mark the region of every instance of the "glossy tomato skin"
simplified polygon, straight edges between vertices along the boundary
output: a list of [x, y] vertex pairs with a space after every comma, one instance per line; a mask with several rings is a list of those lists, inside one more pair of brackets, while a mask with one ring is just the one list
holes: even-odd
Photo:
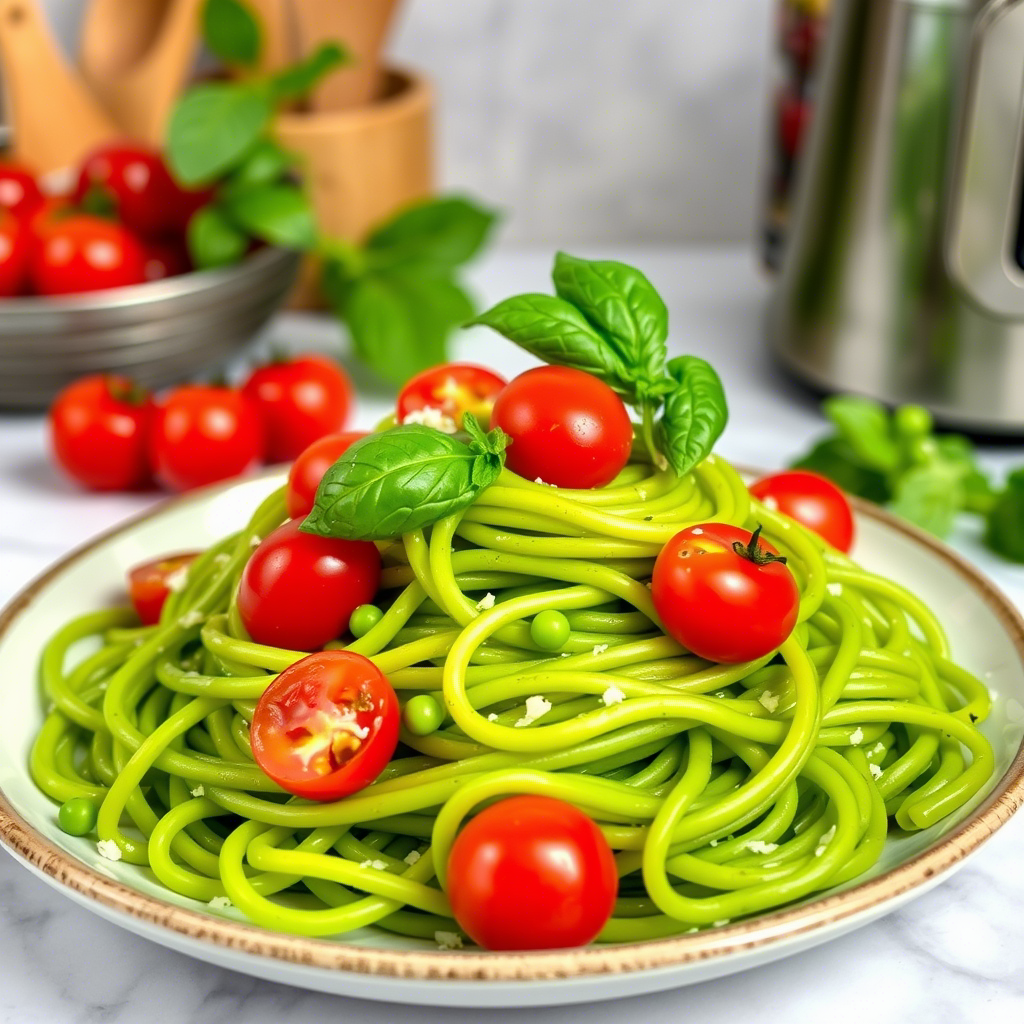
[[145, 253], [141, 242], [124, 226], [99, 217], [71, 212], [57, 204], [38, 213], [31, 220], [34, 236], [30, 254], [30, 275], [35, 291], [45, 295], [73, 294], [139, 284], [145, 280]]
[[284, 789], [303, 798], [321, 801], [338, 800], [370, 785], [387, 765], [398, 743], [400, 715], [398, 700], [386, 678], [369, 659], [350, 651], [330, 651], [313, 654], [288, 667], [267, 687], [257, 704], [250, 730], [254, 759], [263, 771]]
[[[736, 553], [733, 544], [749, 545], [752, 533], [725, 523], [707, 523], [680, 531], [663, 548], [656, 561], [652, 579], [652, 594], [656, 610], [668, 633], [696, 656], [719, 663], [736, 663], [754, 660], [776, 650], [794, 629], [800, 596], [794, 577], [786, 565], [778, 560], [762, 564]], [[777, 551], [764, 541], [759, 541], [759, 547], [777, 556]]]
[[305, 517], [313, 508], [317, 489], [326, 472], [351, 445], [368, 434], [364, 432], [350, 431], [325, 436], [309, 445], [294, 462], [289, 473], [286, 491], [286, 507], [291, 518]]
[[149, 281], [160, 280], [189, 272], [193, 268], [184, 242], [176, 239], [159, 239], [144, 242], [145, 263], [144, 268], [145, 279]]
[[505, 379], [485, 368], [465, 363], [449, 363], [425, 370], [410, 379], [399, 394], [396, 409], [397, 423], [404, 423], [409, 416], [428, 408], [437, 409], [461, 428], [463, 414], [469, 412], [485, 423], [489, 420], [495, 399], [507, 384]]
[[151, 396], [126, 378], [112, 375], [91, 375], [75, 381], [60, 392], [52, 404], [49, 413], [49, 426], [52, 451], [58, 464], [81, 485], [94, 490], [131, 490], [147, 486], [152, 481], [146, 449], [154, 412]]
[[236, 390], [212, 385], [187, 385], [174, 390], [157, 405], [150, 440], [150, 457], [157, 478], [168, 488], [183, 491], [241, 474], [258, 461], [262, 452], [262, 432], [258, 413], [249, 401]]
[[765, 477], [751, 485], [750, 492], [769, 508], [783, 513], [818, 534], [834, 547], [845, 553], [849, 552], [853, 543], [855, 530], [852, 509], [843, 492], [832, 482], [818, 474], [802, 470], [792, 470]]
[[258, 407], [264, 426], [267, 461], [273, 463], [293, 460], [318, 438], [342, 430], [349, 417], [353, 399], [352, 385], [346, 373], [333, 360], [317, 355], [307, 355], [268, 364], [255, 370], [241, 389]]
[[619, 887], [614, 857], [603, 835], [590, 818], [571, 805], [545, 796], [515, 796], [492, 805], [468, 822], [456, 838], [447, 865], [446, 888], [456, 920], [475, 942], [491, 951], [563, 948], [583, 945], [593, 940], [611, 915]]
[[530, 480], [539, 478], [545, 483], [568, 488], [583, 489], [605, 486], [621, 471], [629, 459], [633, 436], [632, 424], [623, 402], [607, 385], [583, 371], [559, 366], [544, 366], [527, 371], [514, 379], [496, 398], [491, 424], [500, 427], [513, 439], [506, 456], [508, 468]]
[[9, 297], [24, 294], [28, 283], [30, 254], [30, 240], [27, 228], [24, 223], [7, 210], [0, 209], [0, 296]]
[[196, 551], [173, 555], [169, 555], [137, 566], [128, 573], [129, 596], [141, 623], [148, 626], [158, 623], [164, 605], [172, 589], [177, 589], [177, 581], [199, 555]]
[[43, 204], [44, 198], [33, 173], [23, 166], [5, 161], [0, 161], [0, 207], [6, 208], [15, 216], [21, 219], [27, 218]]
[[259, 643], [294, 650], [313, 651], [344, 634], [353, 611], [360, 605], [371, 603], [379, 587], [382, 560], [374, 543], [321, 537], [300, 532], [301, 520], [291, 520], [272, 532], [255, 550], [243, 570], [237, 596], [238, 609], [243, 623], [253, 640]]

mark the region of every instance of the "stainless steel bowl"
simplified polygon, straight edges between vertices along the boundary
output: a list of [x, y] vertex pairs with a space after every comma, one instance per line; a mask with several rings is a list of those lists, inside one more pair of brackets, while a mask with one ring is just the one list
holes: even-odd
[[146, 386], [157, 387], [214, 367], [249, 340], [277, 310], [294, 283], [301, 258], [297, 253], [268, 247], [255, 252], [237, 266], [219, 270], [191, 273], [151, 283], [80, 295], [0, 299], [0, 406], [8, 408], [43, 408], [63, 386], [83, 374], [101, 372], [125, 373]]

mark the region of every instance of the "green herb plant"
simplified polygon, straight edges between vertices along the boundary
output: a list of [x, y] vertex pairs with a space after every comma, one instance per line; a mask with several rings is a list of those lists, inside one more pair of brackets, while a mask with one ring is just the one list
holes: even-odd
[[242, 0], [206, 0], [201, 12], [202, 36], [211, 53], [239, 75], [235, 80], [204, 82], [186, 92], [172, 113], [167, 140], [167, 158], [174, 174], [186, 187], [209, 187], [212, 200], [189, 221], [188, 244], [195, 267], [207, 269], [239, 263], [255, 241], [314, 254], [322, 268], [322, 288], [338, 318], [348, 327], [357, 355], [387, 381], [398, 385], [417, 371], [445, 360], [446, 342], [452, 330], [474, 314], [473, 304], [458, 280], [458, 269], [481, 250], [495, 222], [495, 214], [462, 197], [443, 197], [414, 204], [372, 231], [361, 245], [319, 234], [311, 202], [300, 182], [301, 162], [273, 139], [273, 118], [282, 105], [302, 100], [325, 76], [349, 62], [344, 48], [329, 42], [295, 64], [271, 74], [256, 73], [263, 45], [261, 24]]

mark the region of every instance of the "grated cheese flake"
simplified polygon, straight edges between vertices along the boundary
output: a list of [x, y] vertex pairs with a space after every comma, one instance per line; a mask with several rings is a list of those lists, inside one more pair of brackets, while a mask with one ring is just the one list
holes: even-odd
[[625, 693], [618, 687], [612, 684], [603, 693], [601, 699], [606, 706], [610, 706], [622, 703], [625, 699]]
[[183, 565], [165, 577], [165, 585], [168, 590], [172, 592], [176, 592], [182, 590], [186, 583], [189, 569], [188, 565]]
[[196, 798], [203, 797], [205, 794], [205, 790], [204, 785], [200, 784], [195, 787], [191, 789], [191, 795]]
[[217, 896], [208, 901], [208, 906], [213, 909], [221, 910], [230, 908], [233, 905], [230, 899], [226, 896]]
[[403, 418], [402, 425], [417, 424], [432, 428], [447, 434], [455, 434], [458, 428], [454, 419], [444, 413], [440, 407], [426, 406], [421, 409], [412, 411]]
[[262, 542], [262, 538], [257, 534], [253, 534], [249, 542], [251, 548], [255, 548], [259, 546]]
[[463, 942], [462, 937], [459, 933], [444, 931], [435, 931], [434, 936], [435, 941], [441, 950], [451, 950], [463, 948]]
[[869, 770], [873, 779], [877, 780], [883, 774], [883, 770], [881, 766], [873, 763], [869, 763]]
[[197, 609], [193, 609], [179, 618], [178, 625], [183, 628], [189, 628], [202, 623], [206, 620], [204, 614]]
[[595, 645], [592, 650], [592, 654], [596, 656], [600, 655], [607, 651], [609, 646], [607, 643]]
[[116, 841], [109, 839], [107, 840], [101, 840], [96, 843], [97, 851], [104, 859], [116, 862], [122, 859], [122, 852]]
[[701, 527], [695, 527], [691, 529], [691, 535], [703, 535], [704, 531]]
[[722, 927], [730, 923], [730, 919], [721, 919], [713, 922], [713, 927]]
[[528, 726], [551, 710], [552, 704], [542, 696], [531, 696], [526, 700], [525, 715], [515, 722], [515, 727], [523, 727]]
[[414, 849], [412, 850], [405, 856], [404, 861], [411, 866], [416, 864], [420, 860], [422, 855], [419, 851]]
[[859, 745], [864, 740], [864, 733], [862, 728], [858, 726], [851, 734], [850, 739], [851, 744], [855, 746]]
[[490, 713], [487, 717], [488, 721], [492, 722], [497, 721], [498, 717], [497, 713]]
[[761, 840], [752, 840], [745, 844], [746, 849], [755, 854], [770, 854], [778, 849], [778, 844]]
[[369, 868], [377, 870], [387, 870], [388, 865], [385, 861], [378, 859], [372, 859], [374, 860], [367, 859], [359, 864], [359, 868]]
[[829, 594], [834, 597], [838, 597], [842, 595], [843, 589], [842, 584], [838, 582], [831, 582], [826, 585], [826, 588]]
[[774, 713], [778, 706], [780, 700], [779, 696], [774, 694], [769, 691], [765, 691], [758, 698], [759, 703], [770, 713]]
[[488, 592], [487, 594], [476, 603], [476, 608], [481, 611], [490, 609], [494, 607], [496, 599], [493, 593]]

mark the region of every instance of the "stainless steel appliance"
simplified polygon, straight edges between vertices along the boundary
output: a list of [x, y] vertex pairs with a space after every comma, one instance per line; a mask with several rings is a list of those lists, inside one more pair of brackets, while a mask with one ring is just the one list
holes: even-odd
[[980, 432], [1024, 435], [1024, 0], [834, 0], [810, 137], [800, 167], [795, 213], [769, 321], [771, 343], [784, 364], [798, 377], [819, 389], [863, 393], [893, 404], [911, 401], [927, 405], [945, 423]]

